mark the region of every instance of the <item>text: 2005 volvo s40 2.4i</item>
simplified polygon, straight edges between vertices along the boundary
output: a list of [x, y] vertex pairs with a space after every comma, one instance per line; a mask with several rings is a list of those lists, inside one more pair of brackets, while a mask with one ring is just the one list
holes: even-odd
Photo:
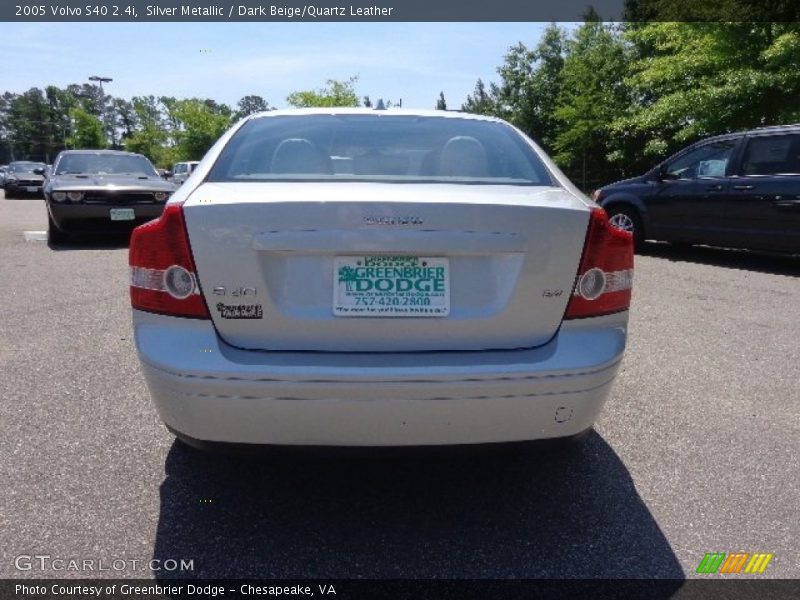
[[633, 266], [632, 236], [609, 225], [605, 212], [578, 191], [536, 145], [504, 121], [455, 113], [344, 109], [266, 112], [246, 119], [224, 135], [171, 200], [160, 218], [134, 230], [130, 246], [131, 290], [136, 345], [147, 383], [163, 422], [184, 441], [204, 447], [216, 442], [253, 444], [381, 446], [477, 444], [575, 436], [591, 427], [608, 395], [624, 351]]

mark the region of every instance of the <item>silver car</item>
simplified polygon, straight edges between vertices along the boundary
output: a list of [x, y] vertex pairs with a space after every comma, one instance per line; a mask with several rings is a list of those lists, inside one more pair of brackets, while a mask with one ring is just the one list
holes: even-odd
[[633, 264], [632, 236], [609, 225], [605, 212], [574, 187], [536, 144], [501, 119], [437, 111], [346, 109], [272, 110], [245, 119], [222, 137], [167, 205], [162, 217], [133, 231], [129, 256], [135, 341], [146, 382], [162, 420], [181, 440], [204, 448], [220, 443], [295, 445], [397, 446], [475, 444], [576, 436], [592, 427], [609, 393], [625, 349]]
[[184, 162], [180, 162], [173, 165], [172, 174], [169, 180], [177, 185], [181, 185], [192, 173], [199, 163], [199, 161], [188, 161]]

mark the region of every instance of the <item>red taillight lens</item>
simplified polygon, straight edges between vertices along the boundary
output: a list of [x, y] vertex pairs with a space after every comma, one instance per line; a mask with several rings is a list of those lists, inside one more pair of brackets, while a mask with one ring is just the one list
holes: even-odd
[[586, 241], [576, 283], [565, 315], [566, 319], [597, 316], [627, 310], [630, 304], [633, 272], [633, 240], [632, 235], [611, 225], [604, 208], [592, 208]]
[[159, 218], [134, 229], [130, 242], [129, 259], [131, 274], [131, 284], [130, 289], [132, 306], [136, 309], [175, 316], [210, 319], [209, 313], [198, 284], [181, 205], [167, 205]]

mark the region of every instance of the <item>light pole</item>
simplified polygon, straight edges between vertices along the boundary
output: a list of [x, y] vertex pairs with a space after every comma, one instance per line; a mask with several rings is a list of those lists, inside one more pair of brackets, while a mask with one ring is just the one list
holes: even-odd
[[[108, 83], [113, 81], [113, 78], [93, 75], [93, 76], [88, 77], [88, 80], [94, 82], [98, 82], [100, 87], [101, 95], [101, 106], [103, 122], [105, 129], [107, 135], [109, 131], [108, 124], [106, 119], [105, 104], [105, 96], [103, 87], [103, 83]], [[112, 132], [112, 148], [114, 145], [116, 140], [115, 140]]]
[[91, 76], [87, 79], [95, 82], [99, 82], [100, 89], [101, 91], [101, 95], [104, 97], [103, 83], [108, 83], [113, 81], [114, 78], [97, 76]]

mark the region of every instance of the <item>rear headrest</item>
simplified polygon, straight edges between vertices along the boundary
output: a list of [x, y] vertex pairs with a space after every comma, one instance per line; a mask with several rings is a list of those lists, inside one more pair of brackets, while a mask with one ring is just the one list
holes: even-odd
[[309, 140], [301, 138], [290, 138], [282, 141], [275, 150], [271, 163], [270, 172], [279, 174], [283, 173], [300, 174], [332, 174], [332, 166], [330, 158], [321, 150]]
[[489, 165], [486, 151], [483, 145], [475, 137], [465, 136], [457, 136], [448, 140], [442, 149], [439, 162], [439, 174], [445, 176], [485, 177], [489, 175]]

